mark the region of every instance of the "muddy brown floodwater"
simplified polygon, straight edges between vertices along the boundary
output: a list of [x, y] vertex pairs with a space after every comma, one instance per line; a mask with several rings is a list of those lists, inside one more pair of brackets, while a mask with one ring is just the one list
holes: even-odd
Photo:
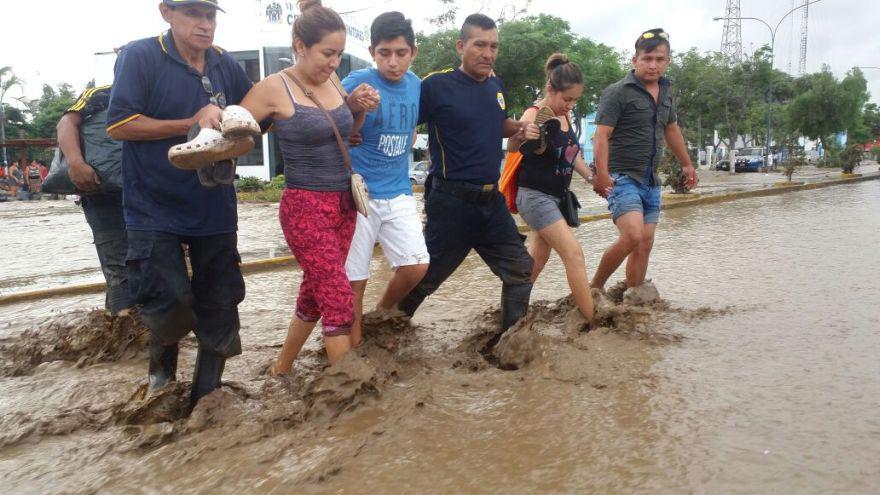
[[[529, 317], [499, 340], [496, 325], [500, 284], [478, 258], [471, 256], [410, 323], [370, 321], [365, 346], [328, 369], [318, 340], [312, 338], [290, 377], [268, 378], [261, 372], [279, 350], [301, 275], [293, 269], [247, 276], [248, 294], [241, 308], [244, 354], [228, 362], [225, 385], [187, 415], [185, 403], [196, 345], [190, 337], [182, 345], [180, 383], [156, 398], [142, 399], [146, 368], [142, 328], [135, 317], [112, 320], [89, 310], [102, 302], [99, 294], [0, 307], [0, 485], [5, 493], [88, 492], [145, 493], [199, 492], [324, 493], [875, 493], [880, 491], [880, 266], [880, 182], [871, 182], [664, 212], [649, 274], [663, 301], [638, 293], [600, 303], [599, 328], [587, 332], [570, 302], [561, 263], [554, 257], [536, 285]], [[274, 226], [277, 207], [242, 206], [242, 252], [262, 252], [284, 245]], [[615, 233], [610, 222], [597, 222], [578, 229], [591, 272]], [[28, 266], [0, 280], [0, 288], [53, 279], [53, 272]], [[86, 270], [87, 247], [61, 253], [48, 264]], [[374, 304], [387, 277], [387, 266], [377, 257], [366, 301]], [[64, 222], [47, 213], [45, 223]]]

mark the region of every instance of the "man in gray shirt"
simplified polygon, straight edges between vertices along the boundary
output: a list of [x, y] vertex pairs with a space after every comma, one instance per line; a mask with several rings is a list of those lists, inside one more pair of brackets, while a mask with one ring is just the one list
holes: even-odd
[[657, 224], [659, 220], [661, 183], [657, 171], [666, 143], [680, 163], [689, 189], [696, 187], [698, 180], [690, 159], [681, 130], [678, 125], [669, 81], [664, 74], [670, 62], [670, 46], [668, 34], [661, 29], [652, 29], [641, 34], [635, 44], [636, 53], [632, 60], [633, 70], [622, 80], [606, 88], [600, 100], [596, 118], [597, 128], [594, 139], [594, 150], [597, 172], [594, 181], [594, 191], [607, 199], [613, 220], [619, 231], [619, 238], [604, 254], [592, 282], [592, 287], [603, 288], [610, 276], [626, 258], [626, 287], [639, 286], [644, 282]]

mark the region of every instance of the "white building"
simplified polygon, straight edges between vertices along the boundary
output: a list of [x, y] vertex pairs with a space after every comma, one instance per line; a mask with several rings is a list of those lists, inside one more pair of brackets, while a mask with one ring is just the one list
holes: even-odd
[[[252, 46], [224, 46], [255, 82], [292, 64], [292, 25], [299, 13], [294, 1], [261, 0], [255, 3], [260, 10], [256, 13], [259, 32], [254, 34]], [[274, 134], [264, 134], [252, 152], [238, 160], [237, 173], [243, 177], [256, 177], [266, 180], [283, 173], [283, 163]], [[368, 49], [370, 43], [369, 22], [349, 15], [342, 15], [347, 27], [346, 45], [342, 63], [336, 72], [342, 78], [350, 72], [373, 65]]]

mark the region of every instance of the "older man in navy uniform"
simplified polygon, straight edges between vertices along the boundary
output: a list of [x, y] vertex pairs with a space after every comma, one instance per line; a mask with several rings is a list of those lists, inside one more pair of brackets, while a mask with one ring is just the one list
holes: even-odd
[[[245, 294], [237, 243], [237, 203], [233, 185], [200, 181], [197, 172], [177, 169], [167, 159], [169, 147], [185, 142], [189, 130], [213, 107], [239, 103], [253, 84], [242, 69], [225, 51], [213, 45], [218, 5], [217, 0], [164, 0], [159, 11], [171, 29], [161, 35], [129, 43], [119, 54], [108, 114], [108, 131], [112, 138], [123, 141], [124, 210], [129, 246], [127, 258], [130, 288], [142, 308], [140, 315], [151, 331], [149, 381], [151, 393], [176, 379], [178, 340], [193, 330], [199, 343], [192, 389], [192, 405], [219, 386], [226, 359], [241, 353], [238, 306]], [[183, 244], [187, 245], [192, 277], [188, 276]]]

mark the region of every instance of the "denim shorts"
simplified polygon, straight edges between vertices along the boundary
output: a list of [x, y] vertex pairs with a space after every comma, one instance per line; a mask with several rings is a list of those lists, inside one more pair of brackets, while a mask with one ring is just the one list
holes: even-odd
[[651, 187], [644, 185], [625, 174], [613, 173], [611, 175], [614, 183], [611, 194], [607, 198], [608, 208], [612, 215], [612, 219], [616, 222], [619, 217], [629, 212], [635, 211], [642, 212], [645, 224], [655, 224], [659, 222], [661, 187], [657, 186]]

